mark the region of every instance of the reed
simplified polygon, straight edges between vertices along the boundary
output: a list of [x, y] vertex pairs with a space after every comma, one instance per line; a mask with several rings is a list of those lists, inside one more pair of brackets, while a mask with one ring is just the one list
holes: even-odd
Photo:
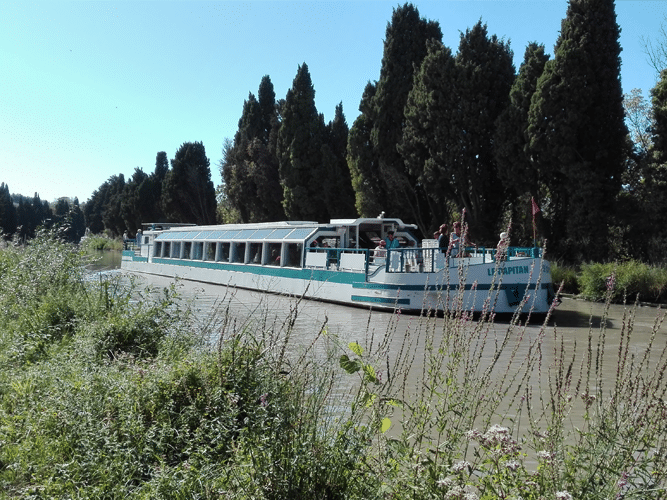
[[[666, 498], [667, 447], [665, 442], [667, 343], [663, 328], [664, 313], [658, 311], [649, 345], [640, 348], [633, 340], [635, 306], [627, 306], [620, 343], [608, 345], [605, 316], [583, 339], [565, 339], [546, 317], [538, 321], [530, 315], [498, 323], [493, 313], [493, 290], [485, 314], [475, 315], [459, 307], [438, 319], [425, 310], [421, 317], [407, 317], [396, 310], [385, 329], [378, 330], [372, 310], [365, 328], [346, 337], [331, 334], [326, 320], [306, 341], [293, 332], [303, 304], [297, 299], [280, 319], [261, 307], [245, 318], [236, 313], [231, 296], [222, 298], [214, 312], [205, 317], [192, 314], [193, 305], [179, 297], [178, 285], [166, 290], [148, 289], [133, 281], [90, 279], [82, 270], [85, 263], [78, 250], [44, 234], [24, 248], [6, 247], [0, 254], [0, 498], [256, 498], [351, 499], [384, 498], [535, 499]], [[604, 290], [607, 309], [615, 293], [613, 278]], [[570, 417], [576, 412], [584, 417], [576, 428]], [[443, 300], [460, 302], [443, 289]]]

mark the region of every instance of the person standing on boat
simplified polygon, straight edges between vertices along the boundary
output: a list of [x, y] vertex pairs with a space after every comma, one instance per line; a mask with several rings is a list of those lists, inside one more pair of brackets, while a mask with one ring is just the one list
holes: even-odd
[[396, 239], [394, 235], [394, 231], [389, 231], [387, 234], [387, 238], [384, 239], [386, 246], [387, 249], [399, 248], [400, 246], [400, 242]]
[[449, 245], [448, 228], [447, 224], [442, 224], [439, 229], [438, 233], [438, 246], [441, 253], [446, 253]]
[[[450, 238], [451, 256], [455, 257], [459, 256], [459, 251], [464, 252], [466, 246], [478, 246], [474, 243], [467, 240], [467, 235], [461, 233], [461, 223], [457, 221], [453, 225], [454, 232], [452, 232]], [[461, 253], [461, 256], [465, 257], [465, 254]]]
[[373, 260], [375, 264], [384, 264], [386, 256], [386, 244], [385, 240], [380, 240], [378, 244], [374, 250], [373, 256]]

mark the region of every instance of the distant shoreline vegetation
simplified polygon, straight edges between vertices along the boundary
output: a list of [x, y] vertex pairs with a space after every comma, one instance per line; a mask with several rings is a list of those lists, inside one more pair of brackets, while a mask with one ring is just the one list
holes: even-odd
[[[563, 282], [563, 293], [572, 294], [591, 301], [602, 301], [608, 299], [615, 303], [632, 302], [636, 301], [663, 304], [667, 302], [667, 266], [652, 266], [633, 260], [627, 262], [615, 263], [588, 263], [577, 267], [561, 265], [551, 262], [552, 281], [557, 288]], [[611, 295], [607, 297], [611, 289]]]

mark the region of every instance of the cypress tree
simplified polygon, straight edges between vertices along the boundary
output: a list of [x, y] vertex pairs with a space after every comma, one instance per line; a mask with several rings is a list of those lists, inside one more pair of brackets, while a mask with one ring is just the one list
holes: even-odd
[[427, 226], [422, 228], [428, 235], [444, 222], [448, 222], [451, 218], [449, 207], [451, 201], [455, 199], [456, 191], [447, 173], [449, 162], [447, 155], [450, 142], [454, 141], [457, 128], [454, 124], [457, 118], [458, 110], [455, 104], [457, 94], [456, 85], [460, 78], [453, 53], [439, 41], [432, 40], [428, 42], [428, 53], [415, 76], [415, 81], [405, 108], [405, 125], [399, 151], [410, 174], [416, 177], [418, 185], [423, 186], [430, 202], [431, 216]]
[[211, 179], [210, 164], [202, 142], [186, 142], [180, 147], [171, 163], [171, 168], [166, 175], [162, 191], [162, 201], [165, 212], [170, 219], [175, 222], [186, 222], [198, 224], [215, 224], [216, 212], [216, 205], [215, 190]]
[[270, 79], [267, 75], [262, 78], [258, 92], [259, 100], [251, 93], [244, 103], [242, 116], [239, 121], [239, 128], [235, 136], [233, 144], [226, 145], [220, 167], [223, 179], [226, 199], [238, 212], [242, 222], [252, 222], [283, 219], [282, 200], [282, 192], [278, 172], [278, 162], [275, 153], [275, 135], [271, 131], [278, 125], [274, 89]]
[[540, 184], [539, 172], [527, 153], [527, 139], [528, 117], [532, 97], [536, 89], [538, 80], [550, 55], [545, 54], [544, 46], [533, 42], [526, 47], [523, 62], [520, 67], [518, 75], [510, 91], [509, 104], [497, 119], [494, 140], [494, 152], [500, 177], [511, 205], [511, 216], [513, 223], [512, 239], [517, 243], [526, 244], [532, 243], [531, 198], [539, 200], [544, 198], [544, 190]]
[[10, 195], [8, 185], [3, 182], [0, 185], [0, 236], [8, 237], [14, 234], [17, 228], [17, 212]]
[[346, 158], [349, 129], [344, 116], [342, 102], [336, 106], [334, 119], [326, 126], [326, 140], [323, 145], [322, 158], [325, 176], [324, 185], [328, 187], [322, 192], [324, 201], [327, 207], [331, 218], [350, 218], [356, 214], [354, 192], [352, 188], [351, 177]]
[[328, 221], [328, 208], [320, 201], [324, 190], [322, 170], [322, 149], [324, 130], [323, 118], [316, 110], [314, 98], [315, 92], [306, 63], [299, 66], [292, 86], [288, 91], [282, 111], [282, 122], [278, 133], [277, 152], [281, 182], [283, 186], [283, 205], [286, 215], [289, 219], [323, 221]]
[[374, 118], [372, 107], [372, 101], [376, 88], [374, 84], [369, 82], [366, 86], [359, 106], [360, 114], [355, 120], [348, 134], [348, 152], [347, 161], [355, 197], [355, 207], [358, 214], [362, 217], [374, 217], [388, 207], [385, 203], [386, 195], [385, 184], [379, 168], [378, 158], [374, 151], [371, 140], [371, 133], [373, 128]]
[[[420, 18], [418, 9], [409, 2], [394, 10], [391, 22], [387, 25], [380, 77], [375, 87], [369, 104], [362, 103], [360, 110], [364, 116], [356, 121], [351, 132], [350, 167], [357, 196], [357, 207], [361, 215], [374, 216], [378, 210], [416, 222], [423, 227], [428, 205], [423, 188], [407, 170], [397, 148], [402, 138], [404, 123], [404, 108], [413, 83], [413, 76], [427, 52], [426, 41], [431, 39], [442, 40], [442, 34], [439, 23]], [[364, 141], [370, 125], [370, 141]]]
[[[486, 26], [479, 22], [462, 36], [457, 56], [453, 59], [449, 50], [438, 43], [429, 43], [429, 55], [425, 58], [418, 74], [406, 108], [406, 129], [403, 145], [400, 149], [412, 172], [421, 172], [421, 184], [429, 187], [429, 191], [439, 204], [452, 198], [460, 209], [465, 207], [473, 236], [486, 241], [494, 239], [503, 200], [503, 191], [499, 182], [493, 151], [494, 122], [507, 104], [509, 91], [514, 77], [512, 54], [508, 45], [494, 36], [488, 38]], [[431, 221], [430, 226], [437, 225], [437, 221]]]
[[528, 130], [530, 155], [548, 184], [549, 197], [541, 202], [543, 207], [547, 207], [552, 219], [552, 237], [564, 253], [566, 243], [570, 243], [569, 257], [604, 259], [608, 248], [608, 228], [613, 212], [615, 199], [620, 189], [621, 176], [624, 166], [627, 130], [624, 121], [623, 98], [620, 79], [620, 30], [617, 23], [613, 0], [570, 0], [555, 49], [554, 59], [547, 62], [531, 104]]

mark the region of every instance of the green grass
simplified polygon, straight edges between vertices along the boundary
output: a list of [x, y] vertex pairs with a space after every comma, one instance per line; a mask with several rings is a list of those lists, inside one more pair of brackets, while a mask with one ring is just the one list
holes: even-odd
[[[23, 249], [8, 247], [0, 252], [0, 498], [274, 499], [555, 498], [665, 498], [667, 438], [664, 432], [667, 363], [661, 319], [655, 325], [651, 346], [634, 348], [632, 310], [623, 323], [620, 346], [605, 347], [605, 328], [590, 330], [582, 351], [545, 325], [529, 329], [523, 323], [494, 324], [492, 314], [475, 319], [468, 311], [453, 311], [442, 318], [405, 318], [397, 311], [385, 331], [375, 331], [371, 314], [366, 329], [356, 333], [359, 342], [341, 342], [323, 323], [306, 346], [291, 330], [302, 306], [297, 300], [282, 319], [271, 318], [261, 310], [241, 324], [226, 300], [211, 321], [197, 320], [175, 289], [155, 290], [132, 282], [89, 280], [83, 272], [83, 254], [43, 233]], [[583, 405], [583, 425], [572, 427], [568, 415]], [[601, 367], [614, 359], [616, 377], [603, 376]], [[341, 396], [341, 387], [352, 387], [349, 397]], [[606, 293], [607, 305], [615, 291]]]

